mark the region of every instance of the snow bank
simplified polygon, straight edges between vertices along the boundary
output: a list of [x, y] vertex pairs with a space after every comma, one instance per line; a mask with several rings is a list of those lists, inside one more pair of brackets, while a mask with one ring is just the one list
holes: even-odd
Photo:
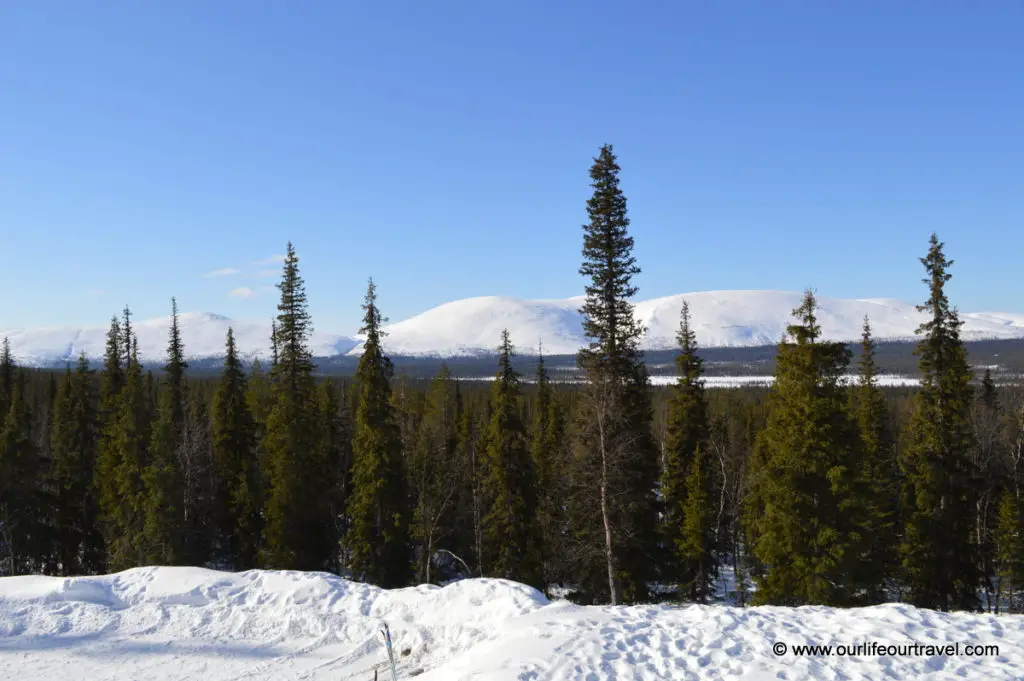
[[[550, 601], [529, 587], [503, 580], [471, 579], [442, 588], [427, 586], [387, 591], [324, 574], [260, 571], [233, 574], [194, 568], [142, 568], [108, 576], [80, 578], [13, 577], [0, 579], [0, 679], [61, 681], [149, 679], [223, 681], [274, 679], [370, 680], [386, 657], [376, 633], [384, 620], [392, 627], [401, 678], [416, 676], [424, 681], [488, 680], [721, 679], [981, 679], [1024, 679], [1024, 617], [936, 613], [896, 604], [860, 609], [695, 606], [582, 607]], [[851, 645], [868, 644], [997, 645], [999, 655], [797, 656], [792, 651], [798, 644]], [[789, 646], [786, 655], [772, 653], [776, 642]]]

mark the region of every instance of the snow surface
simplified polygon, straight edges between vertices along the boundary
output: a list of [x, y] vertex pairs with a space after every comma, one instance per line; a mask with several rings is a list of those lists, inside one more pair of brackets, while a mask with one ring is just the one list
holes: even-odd
[[[386, 326], [385, 347], [391, 354], [409, 356], [470, 356], [494, 354], [503, 328], [507, 328], [520, 354], [535, 354], [541, 342], [546, 354], [573, 354], [588, 342], [582, 331], [581, 297], [558, 300], [524, 300], [489, 295], [446, 303], [411, 318]], [[635, 306], [637, 318], [648, 329], [643, 345], [650, 350], [674, 349], [682, 301], [688, 300], [697, 341], [704, 347], [760, 346], [778, 343], [802, 297], [800, 292], [750, 290], [693, 292], [638, 302]], [[911, 303], [888, 299], [844, 299], [819, 296], [818, 319], [826, 338], [837, 340], [858, 340], [865, 315], [870, 318], [876, 339], [912, 339], [925, 316]], [[60, 327], [29, 329], [0, 329], [0, 337], [8, 335], [15, 357], [25, 364], [46, 364], [74, 360], [82, 350], [91, 358], [102, 358], [108, 324], [84, 328]], [[265, 357], [269, 355], [270, 322], [240, 322], [209, 313], [188, 313], [180, 316], [181, 332], [189, 357], [222, 357], [227, 327], [232, 326], [242, 355]], [[1024, 338], [1024, 314], [984, 312], [962, 314], [964, 339]], [[162, 361], [166, 351], [169, 316], [136, 323], [141, 357], [149, 361]], [[311, 346], [314, 356], [359, 355], [362, 349], [360, 337], [314, 331]]]
[[[0, 679], [62, 681], [183, 680], [223, 681], [372, 679], [375, 667], [386, 680], [384, 647], [376, 636], [383, 620], [391, 627], [399, 660], [399, 678], [446, 681], [683, 679], [854, 681], [865, 679], [998, 680], [1024, 678], [1024, 616], [938, 613], [895, 604], [859, 609], [699, 606], [584, 607], [547, 599], [532, 588], [504, 580], [472, 579], [444, 587], [424, 586], [387, 591], [321, 573], [259, 571], [225, 573], [196, 568], [138, 568], [109, 576], [73, 578], [11, 577], [0, 579]], [[998, 644], [999, 656], [776, 656], [771, 649], [776, 641], [788, 644]]]

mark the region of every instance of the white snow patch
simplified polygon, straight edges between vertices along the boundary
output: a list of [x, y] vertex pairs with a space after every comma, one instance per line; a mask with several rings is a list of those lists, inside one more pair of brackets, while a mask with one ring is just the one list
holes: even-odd
[[[384, 620], [392, 627], [400, 677], [431, 681], [541, 679], [553, 681], [579, 680], [728, 679], [764, 680], [961, 679], [1024, 679], [1024, 617], [959, 613], [945, 614], [894, 604], [858, 609], [703, 606], [580, 607], [562, 601], [550, 602], [534, 589], [506, 580], [472, 579], [442, 587], [424, 586], [387, 591], [321, 573], [257, 571], [226, 573], [196, 568], [140, 568], [108, 576], [80, 578], [13, 577], [0, 579], [0, 678], [13, 680], [78, 681], [84, 679], [129, 680], [133, 679], [226, 681], [287, 679], [371, 681], [375, 667], [385, 679], [385, 652], [377, 633]], [[771, 647], [777, 642], [794, 645], [919, 644], [998, 645], [998, 656], [776, 656]]]

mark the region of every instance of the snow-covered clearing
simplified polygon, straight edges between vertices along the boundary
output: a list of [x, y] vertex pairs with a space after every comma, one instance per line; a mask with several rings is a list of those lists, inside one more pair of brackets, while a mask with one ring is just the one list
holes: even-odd
[[[390, 623], [399, 657], [399, 678], [417, 676], [424, 681], [493, 680], [716, 679], [775, 680], [944, 679], [1024, 679], [1024, 617], [936, 613], [896, 604], [860, 609], [702, 606], [583, 607], [548, 600], [529, 587], [501, 580], [473, 579], [442, 587], [425, 586], [387, 591], [324, 574], [263, 571], [225, 573], [195, 568], [142, 568], [108, 576], [79, 578], [15, 577], [0, 579], [0, 679], [60, 681], [183, 680], [223, 681], [371, 679], [387, 655], [377, 635], [382, 620]], [[796, 656], [791, 647], [806, 644], [997, 645], [999, 655], [927, 655]], [[789, 645], [788, 653], [777, 657], [772, 649], [776, 641]]]

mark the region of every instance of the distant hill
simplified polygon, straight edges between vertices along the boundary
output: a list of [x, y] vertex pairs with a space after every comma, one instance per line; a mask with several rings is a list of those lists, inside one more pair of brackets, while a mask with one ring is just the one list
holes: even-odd
[[[431, 358], [484, 358], [493, 354], [503, 328], [508, 328], [519, 353], [534, 356], [542, 343], [545, 355], [572, 355], [587, 342], [582, 330], [581, 297], [558, 300], [523, 300], [501, 297], [478, 297], [448, 303], [386, 327], [385, 347], [392, 356]], [[635, 315], [647, 330], [643, 348], [653, 352], [673, 349], [682, 301], [688, 301], [698, 341], [703, 348], [756, 348], [777, 344], [802, 296], [799, 292], [771, 291], [710, 291], [675, 295], [635, 303]], [[923, 318], [913, 304], [889, 299], [847, 299], [819, 297], [818, 319], [826, 339], [852, 341], [859, 338], [864, 317], [869, 317], [877, 340], [910, 340]], [[23, 329], [0, 329], [0, 336], [8, 336], [15, 357], [23, 364], [38, 366], [63, 365], [83, 352], [92, 359], [102, 358], [107, 328], [106, 324], [86, 327], [54, 327]], [[248, 359], [269, 357], [270, 323], [238, 321], [211, 313], [187, 313], [180, 315], [181, 332], [189, 359], [200, 360], [222, 357], [227, 329], [233, 327], [239, 352]], [[981, 312], [961, 314], [966, 341], [1024, 339], [1024, 314]], [[136, 322], [140, 356], [146, 362], [159, 363], [164, 356], [170, 319], [165, 317]], [[361, 352], [361, 339], [355, 336], [315, 331], [311, 340], [313, 355], [323, 358], [357, 357]]]

